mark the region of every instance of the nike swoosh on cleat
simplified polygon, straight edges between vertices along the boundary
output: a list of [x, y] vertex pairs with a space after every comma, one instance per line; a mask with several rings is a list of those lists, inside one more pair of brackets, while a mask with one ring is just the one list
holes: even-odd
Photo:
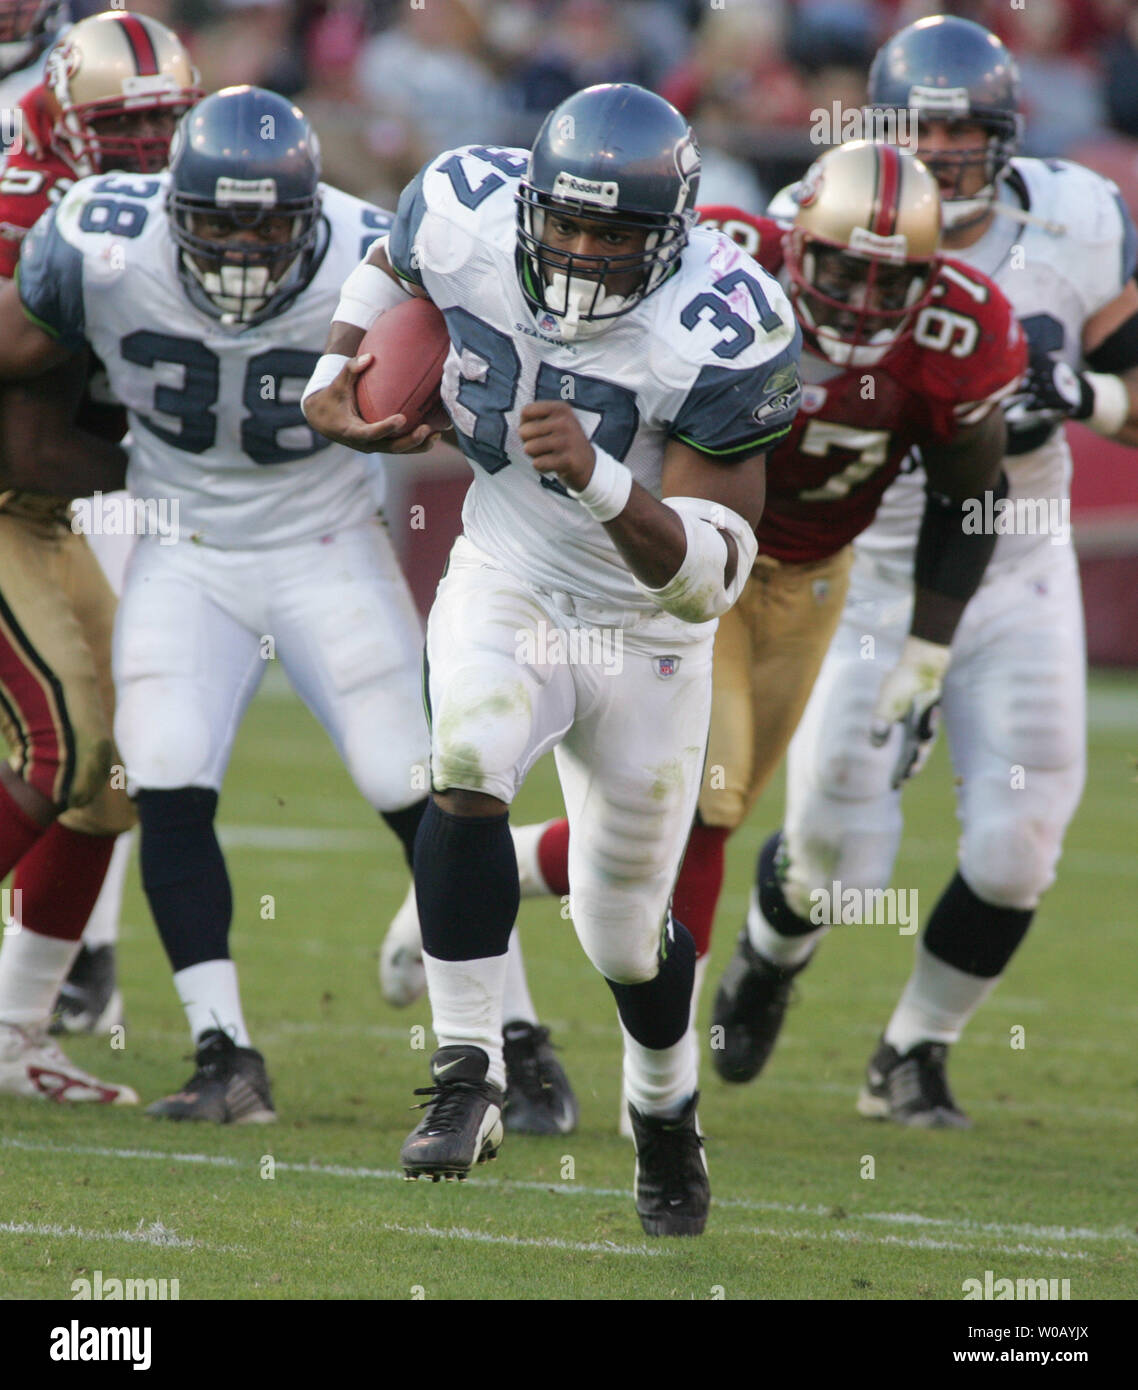
[[442, 1065], [437, 1065], [433, 1070], [436, 1077], [451, 1069], [466, 1059], [463, 1058], [453, 1060], [449, 1063]]

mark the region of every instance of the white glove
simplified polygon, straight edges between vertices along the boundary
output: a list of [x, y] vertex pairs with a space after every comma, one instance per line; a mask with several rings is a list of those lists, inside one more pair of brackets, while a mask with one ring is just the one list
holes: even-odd
[[890, 782], [895, 791], [909, 778], [920, 772], [932, 751], [939, 724], [939, 703], [944, 677], [950, 660], [950, 647], [911, 636], [906, 639], [900, 660], [884, 679], [874, 710], [870, 738], [874, 746], [882, 747], [888, 739], [894, 725], [900, 723], [902, 730], [901, 748]]

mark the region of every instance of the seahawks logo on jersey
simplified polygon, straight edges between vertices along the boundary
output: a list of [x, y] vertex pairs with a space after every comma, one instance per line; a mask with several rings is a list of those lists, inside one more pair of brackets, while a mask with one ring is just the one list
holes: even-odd
[[797, 410], [802, 400], [802, 386], [799, 379], [797, 365], [791, 361], [779, 367], [763, 382], [762, 389], [765, 399], [752, 413], [752, 418], [760, 424], [783, 413]]

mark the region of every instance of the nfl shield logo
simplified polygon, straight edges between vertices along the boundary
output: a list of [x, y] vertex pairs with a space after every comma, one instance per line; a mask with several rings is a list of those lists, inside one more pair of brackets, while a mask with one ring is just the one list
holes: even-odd
[[668, 679], [676, 673], [681, 659], [674, 655], [653, 658], [653, 666], [658, 677], [662, 679]]
[[548, 312], [544, 312], [538, 319], [538, 327], [541, 332], [549, 334], [557, 334], [559, 327], [559, 321], [554, 315]]

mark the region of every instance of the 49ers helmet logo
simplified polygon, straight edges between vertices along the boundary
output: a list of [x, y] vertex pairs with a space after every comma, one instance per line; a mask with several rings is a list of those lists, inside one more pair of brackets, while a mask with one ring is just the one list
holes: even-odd
[[824, 172], [820, 160], [811, 165], [802, 179], [796, 194], [797, 203], [799, 207], [807, 207], [816, 201], [820, 193], [824, 179]]
[[67, 42], [54, 46], [49, 54], [46, 66], [47, 85], [53, 88], [77, 74], [81, 63], [81, 54], [74, 44]]

